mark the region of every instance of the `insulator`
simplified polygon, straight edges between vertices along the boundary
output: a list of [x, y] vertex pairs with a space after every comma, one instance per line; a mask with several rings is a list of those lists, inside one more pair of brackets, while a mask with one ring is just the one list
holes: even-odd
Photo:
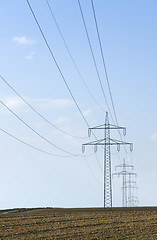
[[117, 146], [117, 150], [119, 153], [120, 149], [120, 144], [118, 142]]
[[82, 145], [82, 153], [86, 152], [85, 151], [85, 145]]
[[133, 151], [133, 144], [130, 144], [130, 151]]
[[92, 136], [91, 135], [91, 129], [89, 127], [88, 132], [88, 137]]
[[97, 152], [97, 145], [94, 145], [94, 151]]
[[125, 137], [126, 133], [126, 128], [124, 128], [123, 130], [123, 134]]

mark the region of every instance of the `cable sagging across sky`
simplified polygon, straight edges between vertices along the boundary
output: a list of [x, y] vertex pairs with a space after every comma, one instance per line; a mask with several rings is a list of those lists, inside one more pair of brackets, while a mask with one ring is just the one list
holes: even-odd
[[100, 36], [99, 31], [97, 20], [94, 6], [93, 0], [91, 0], [92, 8], [95, 22], [97, 34], [100, 48], [102, 58], [103, 62], [104, 69], [106, 77], [108, 87], [111, 100], [113, 110], [116, 122], [117, 126], [118, 124], [118, 122], [116, 113], [114, 104], [111, 90], [108, 76], [106, 65], [104, 56], [103, 51], [101, 40]]
[[[113, 99], [110, 85], [107, 69], [105, 60], [104, 56], [103, 49], [100, 36], [98, 25], [97, 21], [96, 14], [94, 6], [94, 4], [93, 0], [91, 0], [91, 2], [94, 18], [96, 28], [98, 39], [100, 50], [102, 58], [103, 64], [104, 69], [107, 83], [109, 91], [111, 101], [114, 114], [115, 120], [117, 125], [119, 125], [118, 122], [117, 116], [115, 108]], [[120, 137], [122, 141], [122, 136], [119, 130], [118, 131], [118, 132], [120, 136]], [[126, 147], [124, 146], [123, 146], [126, 153], [127, 153]], [[112, 115], [111, 116], [111, 117], [114, 123], [114, 121]]]
[[59, 147], [50, 141], [42, 135], [35, 130], [28, 124], [15, 113], [4, 103], [1, 101], [0, 102], [5, 108], [6, 108], [19, 120], [26, 126], [31, 130], [37, 135], [45, 141], [57, 149], [63, 152], [72, 156], [81, 156], [78, 154], [74, 154], [67, 151]]
[[51, 153], [36, 147], [18, 138], [13, 135], [7, 131], [1, 128], [0, 127], [0, 131], [4, 132], [6, 134], [19, 142], [35, 150], [42, 152], [42, 153], [57, 157], [72, 157], [70, 156], [64, 156]]
[[53, 60], [62, 78], [64, 83], [70, 94], [74, 102], [82, 117], [88, 127], [90, 127], [80, 108], [70, 88], [64, 76], [54, 55], [46, 38], [37, 19], [33, 10], [28, 0], [26, 0], [30, 9], [31, 12], [37, 25], [44, 40], [50, 53]]
[[[30, 10], [36, 23], [43, 38], [49, 51], [54, 62], [62, 78], [64, 83], [70, 94], [76, 106], [84, 121], [88, 127], [89, 129], [90, 127], [90, 126], [82, 112], [72, 92], [64, 76], [54, 55], [46, 38], [39, 23], [33, 10], [28, 0], [26, 0]], [[97, 139], [94, 133], [92, 133], [95, 138]]]
[[22, 99], [22, 101], [26, 103], [33, 111], [45, 121], [53, 127], [59, 131], [71, 137], [83, 139], [83, 138], [87, 138], [88, 137], [83, 137], [75, 136], [66, 132], [55, 125], [46, 118], [30, 104], [15, 90], [16, 89], [12, 87], [8, 82], [9, 81], [6, 81], [0, 74], [0, 77], [3, 81], [4, 82], [10, 87], [8, 88], [11, 88], [18, 97]]
[[91, 97], [96, 104], [103, 112], [105, 111], [100, 104], [99, 104], [94, 96], [88, 87], [78, 67], [74, 59], [74, 58], [71, 53], [67, 43], [65, 40], [65, 39], [61, 30], [54, 14], [54, 12], [53, 12], [48, 0], [46, 0], [46, 2], [50, 11], [52, 17], [54, 21], [59, 32], [64, 44], [67, 51], [70, 57], [77, 72], [80, 78], [88, 92]]
[[98, 68], [94, 54], [94, 53], [90, 39], [87, 27], [84, 16], [80, 1], [81, 0], [78, 0], [79, 7], [81, 15], [83, 22], [83, 23], [85, 30], [88, 42], [92, 56], [92, 57], [96, 71], [98, 78], [99, 82], [103, 95], [104, 98], [106, 103], [107, 107], [112, 119], [113, 119], [112, 114], [110, 110], [110, 109], [105, 93], [102, 82], [99, 72]]

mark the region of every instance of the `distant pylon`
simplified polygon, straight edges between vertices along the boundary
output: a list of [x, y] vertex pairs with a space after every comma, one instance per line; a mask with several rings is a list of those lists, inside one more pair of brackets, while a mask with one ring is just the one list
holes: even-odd
[[[137, 176], [137, 174], [133, 172], [132, 173], [133, 169], [133, 165], [130, 165], [126, 164], [125, 159], [124, 157], [123, 162], [123, 164], [119, 165], [118, 164], [115, 168], [116, 171], [118, 167], [119, 168], [120, 168], [123, 170], [113, 174], [113, 176], [117, 175], [118, 177], [121, 176], [122, 176], [123, 181], [122, 188], [122, 205], [123, 207], [132, 206], [131, 203], [131, 198], [132, 194], [131, 189], [134, 188], [138, 188], [132, 184], [136, 183], [137, 182], [132, 182], [131, 179], [132, 176]], [[130, 171], [127, 169], [131, 168], [132, 171]], [[127, 180], [128, 177], [128, 182]]]
[[133, 195], [129, 197], [128, 198], [128, 203], [130, 204], [127, 204], [131, 207], [135, 207], [138, 206], [139, 202], [138, 199], [139, 198]]
[[127, 183], [126, 181], [126, 186], [128, 190], [128, 197], [127, 204], [129, 207], [133, 207], [133, 206], [137, 205], [138, 201], [137, 196], [136, 198], [133, 194], [133, 191], [131, 190], [137, 189], [136, 182], [131, 179], [134, 174], [135, 178], [137, 175], [136, 173], [130, 173], [129, 175], [129, 179]]
[[88, 145], [92, 145], [94, 146], [94, 150], [97, 151], [97, 146], [99, 145], [104, 146], [104, 209], [112, 207], [112, 190], [111, 171], [111, 154], [110, 147], [113, 145], [117, 145], [117, 149], [119, 152], [120, 148], [120, 145], [130, 145], [130, 149], [131, 151], [133, 150], [132, 143], [130, 143], [118, 140], [112, 139], [110, 137], [110, 130], [114, 130], [118, 129], [118, 130], [122, 129], [125, 136], [126, 132], [126, 128], [113, 125], [109, 124], [109, 121], [108, 114], [106, 111], [105, 124], [101, 125], [91, 128], [89, 128], [89, 136], [91, 135], [91, 131], [95, 129], [98, 130], [105, 130], [105, 137], [102, 139], [87, 143], [83, 144], [82, 143], [82, 147], [83, 153], [85, 150], [85, 146]]

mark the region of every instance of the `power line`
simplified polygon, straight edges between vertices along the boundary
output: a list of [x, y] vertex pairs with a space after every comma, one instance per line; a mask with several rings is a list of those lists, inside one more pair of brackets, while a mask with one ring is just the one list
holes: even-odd
[[60, 131], [61, 132], [67, 135], [75, 138], [79, 138], [82, 139], [87, 137], [81, 137], [72, 135], [64, 131], [52, 123], [40, 113], [31, 105], [14, 89], [16, 88], [13, 88], [0, 74], [0, 78], [14, 91], [14, 94], [15, 92], [17, 96], [23, 100], [21, 101], [23, 101], [37, 114], [44, 120], [53, 127]]
[[58, 30], [62, 39], [66, 49], [67, 49], [67, 51], [71, 59], [78, 74], [83, 83], [89, 94], [96, 104], [103, 112], [105, 111], [97, 101], [96, 99], [88, 87], [78, 67], [71, 53], [67, 43], [60, 28], [55, 16], [54, 17], [54, 12], [53, 12], [48, 0], [46, 0], [46, 2], [50, 11], [51, 15], [52, 16]]
[[[98, 25], [97, 21], [96, 14], [94, 6], [94, 4], [93, 0], [91, 0], [92, 7], [94, 18], [95, 23], [96, 27], [97, 34], [100, 48], [102, 59], [105, 73], [106, 77], [106, 79], [109, 91], [111, 101], [114, 114], [116, 122], [117, 126], [118, 125], [118, 121], [116, 113], [113, 99], [110, 85], [109, 80], [107, 69], [105, 60], [104, 56], [103, 49], [100, 36]], [[118, 132], [120, 136], [120, 137], [122, 141], [122, 136], [119, 130], [118, 131]], [[126, 153], [127, 153], [126, 147], [124, 146], [123, 146]], [[113, 117], [112, 119], [114, 123]], [[111, 116], [112, 117], [112, 114]]]
[[91, 168], [85, 156], [84, 157], [85, 161], [88, 167], [91, 174], [96, 181], [101, 187], [102, 185], [102, 184], [97, 178]]
[[[80, 108], [71, 90], [70, 89], [70, 88], [62, 72], [60, 67], [59, 66], [57, 61], [54, 55], [46, 38], [43, 32], [39, 23], [31, 6], [28, 0], [26, 0], [32, 14], [36, 23], [43, 38], [49, 51], [54, 62], [63, 80], [63, 81], [67, 88], [74, 102], [82, 117], [84, 121], [88, 127], [89, 129], [90, 127]], [[96, 137], [93, 132], [93, 135], [96, 139]]]
[[100, 84], [104, 99], [105, 99], [106, 104], [108, 108], [108, 110], [110, 114], [112, 119], [113, 119], [112, 114], [110, 110], [109, 106], [104, 90], [100, 75], [98, 69], [96, 61], [93, 50], [92, 46], [88, 32], [85, 20], [82, 9], [81, 5], [80, 0], [78, 0], [79, 7], [81, 14], [81, 18], [82, 16], [83, 23], [85, 30], [88, 42], [92, 56], [92, 57], [95, 67], [98, 78]]
[[59, 147], [47, 139], [42, 135], [35, 130], [28, 124], [15, 113], [4, 103], [0, 100], [0, 103], [6, 108], [19, 120], [30, 129], [37, 135], [48, 143], [54, 147], [67, 154], [74, 156], [79, 156], [79, 154], [73, 154]]
[[[1, 128], [0, 127], [0, 131], [4, 132], [6, 134], [19, 142], [33, 149], [43, 153], [49, 155], [57, 157], [65, 157], [63, 158], [68, 157], [72, 157], [70, 156], [64, 156], [51, 153], [43, 150], [39, 148], [35, 147], [32, 145], [26, 142], [25, 142], [22, 140], [16, 137], [10, 133]], [[98, 184], [102, 186], [102, 184], [97, 178], [93, 172], [86, 158], [87, 156], [86, 157], [83, 153], [83, 156], [87, 165], [88, 168], [92, 176], [96, 181]]]
[[1, 131], [13, 138], [23, 144], [27, 146], [32, 148], [33, 149], [49, 155], [57, 157], [72, 157], [70, 156], [64, 156], [55, 154], [45, 151], [30, 144], [26, 142], [25, 142], [22, 140], [16, 137], [10, 133], [1, 128], [0, 129]]
[[74, 97], [74, 96], [65, 78], [54, 55], [46, 38], [43, 32], [39, 23], [31, 6], [28, 0], [26, 0], [30, 9], [31, 12], [39, 29], [42, 36], [44, 40], [51, 55], [51, 57], [52, 57], [55, 64], [64, 82], [64, 83], [66, 86], [75, 104], [81, 115], [85, 122], [88, 127], [89, 127], [89, 125], [82, 112], [75, 98]]
[[95, 155], [94, 155], [99, 165], [100, 170], [101, 168], [101, 172], [103, 175], [103, 170], [100, 164], [97, 154], [97, 152], [95, 152]]
[[[113, 123], [115, 122], [112, 115], [109, 105], [107, 101], [103, 86], [100, 76], [97, 65], [94, 55], [94, 54], [92, 46], [88, 32], [85, 20], [82, 9], [81, 5], [80, 0], [78, 0], [79, 7], [81, 14], [81, 18], [82, 16], [83, 23], [85, 30], [86, 34], [90, 49], [94, 63], [96, 70], [99, 81], [103, 94], [105, 101], [109, 111], [110, 115], [112, 119]], [[121, 138], [122, 141], [122, 137], [118, 129], [119, 134]], [[127, 149], [126, 151], [125, 145], [124, 148], [127, 154]], [[116, 121], [117, 123], [119, 122], [117, 121]], [[106, 65], [105, 68], [106, 70]], [[110, 91], [111, 93], [111, 90]], [[113, 103], [113, 100], [112, 101]]]
[[[4, 132], [6, 134], [12, 138], [25, 145], [33, 149], [43, 153], [49, 155], [57, 157], [65, 157], [63, 158], [68, 157], [72, 157], [70, 156], [64, 156], [51, 153], [36, 147], [16, 137], [7, 131], [1, 128], [0, 127], [0, 131]], [[84, 158], [88, 168], [91, 174], [96, 181], [99, 185], [102, 185], [93, 172], [86, 158], [87, 156], [86, 157], [83, 153], [83, 158]]]
[[94, 6], [93, 0], [91, 0], [93, 13], [96, 27], [97, 34], [100, 48], [102, 58], [103, 62], [103, 64], [105, 72], [107, 83], [109, 91], [110, 96], [113, 109], [116, 122], [116, 123], [118, 126], [118, 122], [117, 118], [114, 104], [112, 95], [109, 81], [107, 70], [104, 56], [103, 51], [101, 40], [100, 36], [99, 31], [97, 20]]
[[[0, 130], [9, 136], [21, 143], [35, 150], [42, 152], [42, 153], [57, 157], [65, 157], [63, 158], [68, 157], [74, 157], [76, 156], [62, 155], [56, 154], [49, 152], [46, 151], [41, 149], [42, 148], [38, 148], [18, 138], [13, 135], [7, 131], [1, 128], [0, 129]], [[88, 158], [86, 157], [90, 157], [94, 154], [89, 154], [91, 155], [84, 155], [78, 156], [82, 158], [83, 157], [84, 159], [84, 157]], [[78, 157], [77, 154], [76, 157]]]

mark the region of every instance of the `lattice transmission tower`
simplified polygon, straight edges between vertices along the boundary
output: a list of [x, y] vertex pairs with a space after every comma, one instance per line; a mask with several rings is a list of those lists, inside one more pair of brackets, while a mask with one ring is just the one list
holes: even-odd
[[105, 124], [90, 128], [89, 127], [88, 133], [89, 131], [89, 136], [91, 135], [91, 131], [96, 130], [104, 130], [104, 137], [105, 138], [83, 144], [82, 145], [82, 149], [83, 153], [85, 150], [85, 146], [89, 145], [93, 145], [94, 147], [95, 153], [97, 150], [97, 146], [103, 146], [104, 152], [104, 209], [112, 207], [112, 186], [111, 175], [112, 177], [111, 170], [111, 146], [116, 145], [117, 145], [117, 150], [120, 151], [120, 145], [130, 145], [130, 149], [132, 152], [133, 148], [133, 144], [131, 143], [125, 142], [121, 140], [113, 139], [110, 136], [110, 130], [123, 130], [123, 133], [125, 136], [126, 132], [126, 128], [117, 126], [115, 125], [111, 125], [109, 122], [108, 112], [106, 112], [105, 120]]
[[118, 177], [122, 176], [122, 206], [124, 207], [131, 206], [129, 207], [133, 206], [133, 198], [136, 198], [133, 196], [132, 189], [137, 189], [136, 182], [131, 180], [133, 176], [136, 177], [137, 175], [137, 174], [133, 172], [133, 165], [130, 165], [126, 164], [125, 157], [123, 160], [123, 164], [115, 166], [115, 171], [117, 171], [117, 169], [120, 169], [120, 171], [116, 173], [113, 173], [113, 176], [117, 175]]
[[137, 206], [139, 202], [137, 196], [134, 196], [133, 191], [134, 189], [138, 189], [138, 187], [136, 185], [136, 181], [133, 181], [132, 178], [134, 175], [136, 178], [137, 174], [136, 173], [132, 174], [131, 172], [128, 177], [129, 177], [128, 181], [126, 182], [126, 186], [128, 190], [128, 196], [127, 203], [128, 207], [132, 207]]
[[128, 206], [133, 207], [135, 207], [139, 205], [139, 201], [137, 196], [132, 195], [132, 196], [128, 198]]

